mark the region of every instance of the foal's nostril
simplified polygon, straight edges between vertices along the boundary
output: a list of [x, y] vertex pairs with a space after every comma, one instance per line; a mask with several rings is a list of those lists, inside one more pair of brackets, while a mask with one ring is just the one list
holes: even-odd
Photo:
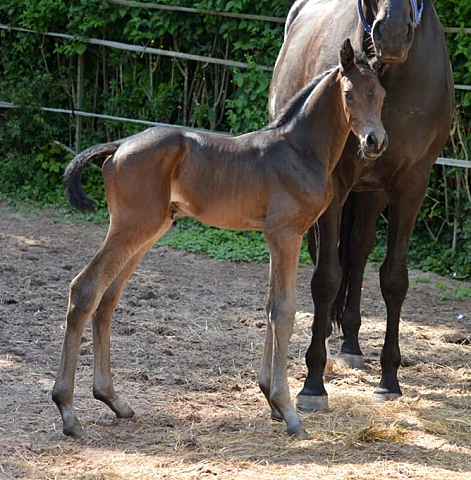
[[376, 148], [377, 146], [377, 139], [374, 133], [369, 133], [366, 139], [366, 144], [368, 148], [372, 150]]

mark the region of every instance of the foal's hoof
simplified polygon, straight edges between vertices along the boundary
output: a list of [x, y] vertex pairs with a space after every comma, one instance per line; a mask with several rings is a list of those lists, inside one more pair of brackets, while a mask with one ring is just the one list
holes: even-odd
[[128, 403], [123, 400], [119, 399], [118, 399], [111, 402], [106, 402], [108, 405], [116, 415], [117, 418], [130, 418], [134, 416], [135, 414], [134, 410], [128, 405]]
[[85, 432], [82, 427], [79, 421], [77, 420], [78, 421], [72, 423], [69, 425], [64, 425], [63, 427], [63, 431], [64, 435], [69, 436], [73, 438], [82, 438], [85, 436]]
[[288, 435], [292, 436], [298, 439], [305, 439], [309, 438], [309, 436], [304, 428], [305, 427], [301, 424], [296, 427], [291, 429], [289, 427], [287, 431]]
[[328, 396], [326, 395], [321, 396], [305, 395], [300, 395], [300, 393], [297, 397], [296, 406], [297, 410], [301, 412], [328, 412]]
[[374, 403], [377, 404], [383, 404], [386, 402], [400, 398], [403, 395], [400, 393], [391, 392], [385, 389], [379, 388], [378, 388], [374, 390], [372, 397]]
[[338, 360], [339, 364], [345, 367], [356, 369], [364, 370], [365, 369], [364, 358], [362, 355], [344, 354], [342, 353], [338, 356]]
[[135, 414], [134, 410], [126, 404], [126, 408], [122, 408], [118, 411], [116, 413], [117, 418], [130, 418], [134, 416]]

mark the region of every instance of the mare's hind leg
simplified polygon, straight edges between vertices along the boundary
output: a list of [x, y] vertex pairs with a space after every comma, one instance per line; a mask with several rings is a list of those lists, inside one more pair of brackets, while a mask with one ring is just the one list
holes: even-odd
[[342, 364], [351, 368], [364, 368], [364, 359], [359, 343], [359, 332], [361, 325], [361, 315], [360, 311], [361, 293], [364, 273], [368, 256], [373, 248], [375, 239], [376, 223], [379, 216], [387, 204], [387, 198], [383, 192], [366, 192], [357, 195], [355, 206], [355, 216], [352, 231], [348, 243], [345, 247], [349, 250], [347, 257], [349, 263], [348, 267], [349, 281], [345, 307], [340, 322], [344, 338], [342, 344], [339, 360]]
[[88, 320], [99, 306], [105, 292], [114, 280], [118, 277], [130, 260], [149, 243], [151, 239], [155, 239], [160, 228], [154, 224], [152, 229], [150, 222], [145, 228], [130, 224], [119, 228], [112, 223], [105, 242], [89, 264], [85, 268], [71, 283], [69, 298], [69, 304], [66, 319], [66, 327], [59, 368], [52, 396], [62, 416], [64, 434], [77, 437], [83, 435], [83, 431], [74, 409], [73, 400], [75, 373], [78, 354], [83, 331]]
[[[262, 377], [260, 383], [274, 414], [280, 414], [287, 426], [288, 434], [301, 438], [306, 438], [307, 434], [301, 421], [291, 401], [287, 377], [287, 360], [289, 343], [293, 329], [296, 305], [296, 282], [297, 266], [302, 239], [302, 235], [290, 232], [282, 231], [269, 232], [264, 231], [270, 249], [271, 267], [269, 294], [269, 299], [267, 304], [268, 322], [262, 366]], [[271, 365], [271, 372], [267, 371]], [[270, 372], [270, 380], [267, 379]]]
[[[127, 418], [133, 416], [134, 412], [130, 406], [116, 394], [113, 384], [111, 373], [110, 358], [110, 334], [112, 318], [113, 314], [122, 292], [129, 279], [145, 254], [155, 243], [161, 235], [160, 233], [150, 241], [137, 253], [130, 259], [119, 275], [108, 288], [104, 294], [98, 308], [93, 317], [93, 342], [94, 362], [93, 393], [94, 397], [108, 405], [118, 418]], [[171, 219], [161, 230], [163, 233], [171, 226]]]

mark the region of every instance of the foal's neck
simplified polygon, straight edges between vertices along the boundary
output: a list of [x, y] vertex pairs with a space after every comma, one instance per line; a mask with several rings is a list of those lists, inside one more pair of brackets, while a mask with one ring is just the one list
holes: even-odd
[[300, 151], [312, 157], [325, 168], [327, 175], [332, 172], [339, 160], [350, 132], [350, 128], [343, 109], [339, 70], [337, 67], [321, 81], [308, 98], [302, 112], [297, 120], [292, 124], [292, 128], [285, 133], [285, 137]]

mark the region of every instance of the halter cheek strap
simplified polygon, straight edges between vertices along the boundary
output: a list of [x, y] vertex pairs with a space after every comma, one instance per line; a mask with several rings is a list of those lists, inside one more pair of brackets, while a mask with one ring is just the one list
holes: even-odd
[[[418, 7], [417, 0], [410, 0], [412, 10], [413, 24], [415, 28], [420, 24], [422, 13], [424, 8], [425, 0], [422, 0], [420, 7]], [[372, 26], [368, 24], [364, 14], [362, 4], [362, 0], [358, 0], [358, 8], [360, 19], [362, 23], [364, 29], [367, 33], [371, 35], [372, 31]]]

